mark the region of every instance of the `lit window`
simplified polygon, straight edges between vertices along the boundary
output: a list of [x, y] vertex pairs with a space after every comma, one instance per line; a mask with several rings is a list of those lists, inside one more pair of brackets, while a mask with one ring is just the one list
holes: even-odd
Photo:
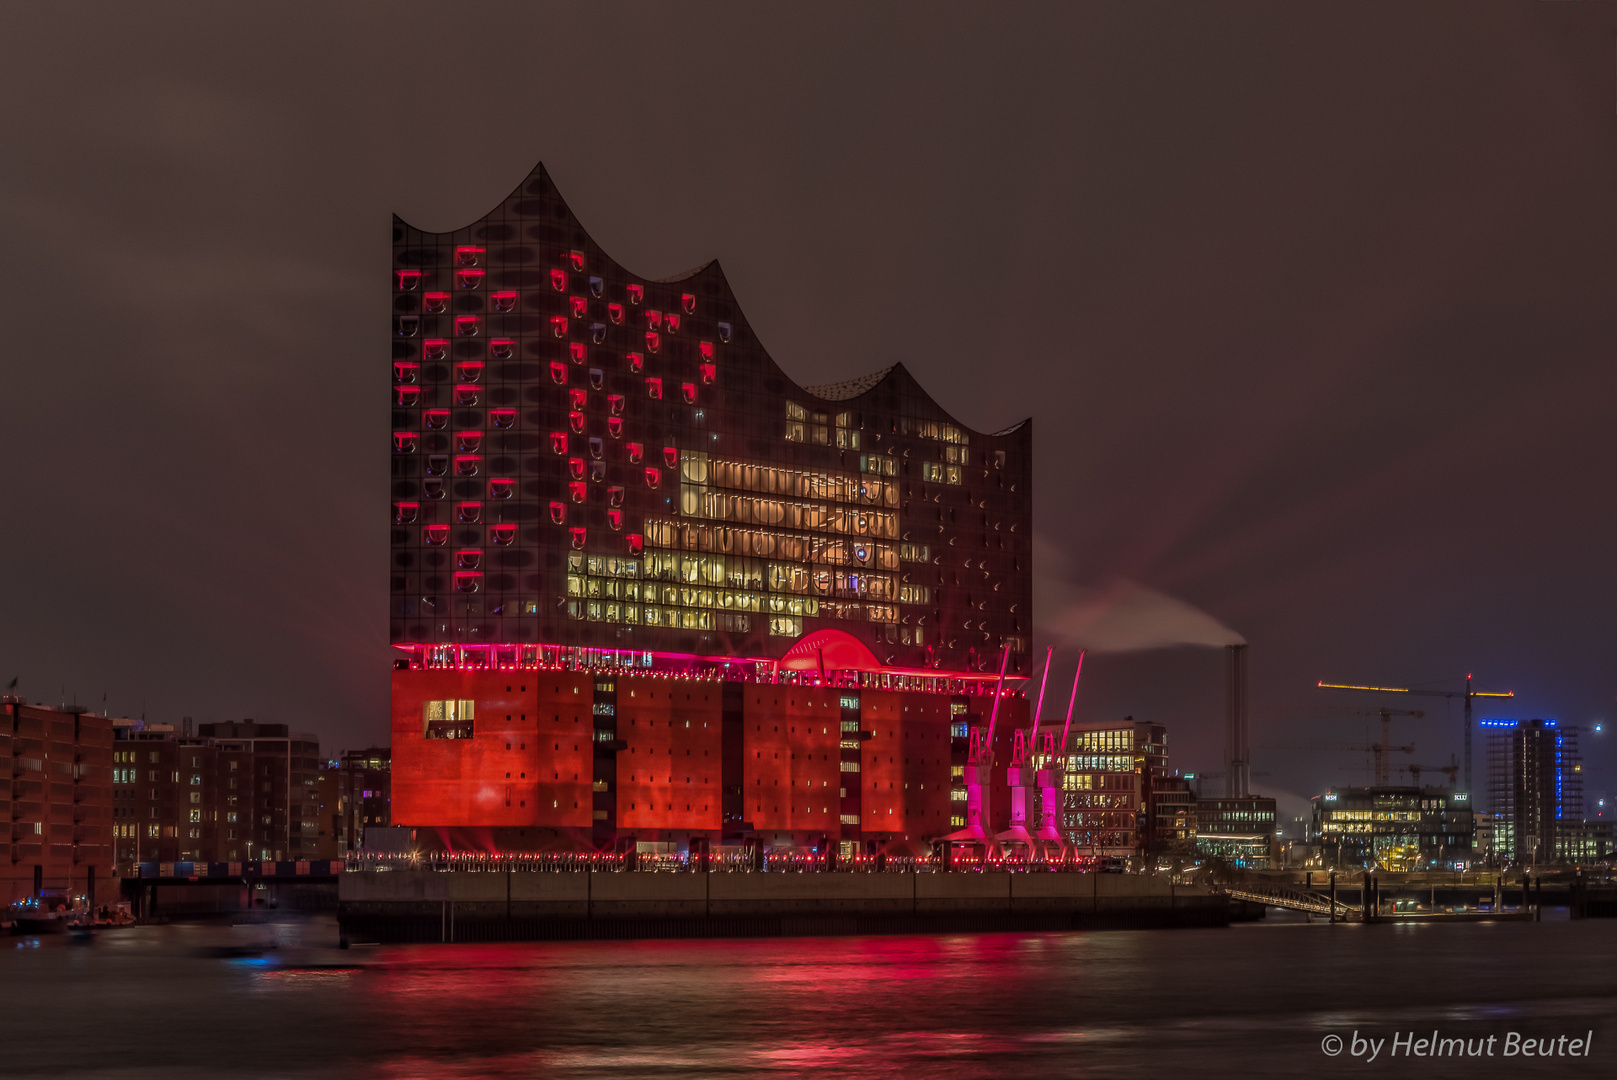
[[609, 321], [614, 324], [622, 325], [624, 319], [624, 310], [623, 305], [616, 303], [610, 303], [607, 308]]
[[554, 336], [558, 338], [565, 338], [568, 332], [568, 320], [566, 316], [552, 316], [550, 319], [550, 325]]
[[617, 509], [609, 509], [607, 515], [610, 528], [615, 531], [620, 531], [622, 527], [622, 511]]
[[483, 247], [469, 246], [457, 246], [456, 251], [456, 262], [459, 267], [474, 267], [480, 265], [485, 251]]
[[489, 419], [492, 426], [499, 429], [508, 429], [514, 426], [517, 414], [516, 409], [506, 408], [498, 408], [489, 410]]
[[448, 524], [428, 524], [423, 527], [423, 543], [429, 546], [441, 546], [445, 544], [449, 536], [450, 528]]
[[421, 270], [396, 270], [397, 287], [401, 291], [416, 291], [419, 287], [422, 279]]
[[441, 361], [447, 358], [448, 342], [444, 339], [426, 339], [423, 344], [423, 358], [427, 361]]
[[608, 499], [610, 505], [615, 507], [621, 506], [624, 498], [624, 488], [620, 486], [612, 486], [607, 489]]
[[586, 537], [586, 529], [579, 527], [570, 529], [571, 544], [574, 549], [582, 550], [585, 545]]
[[501, 523], [489, 526], [490, 539], [493, 543], [500, 546], [509, 546], [514, 540], [517, 533], [517, 525], [510, 523]]
[[480, 319], [475, 316], [461, 316], [454, 319], [456, 337], [470, 337], [477, 336], [480, 331]]
[[413, 407], [420, 403], [421, 391], [420, 386], [395, 386], [395, 407]]
[[664, 460], [668, 468], [672, 469], [678, 467], [679, 463], [679, 452], [676, 446], [665, 446], [663, 449]]
[[457, 552], [457, 568], [465, 570], [475, 570], [479, 568], [482, 556], [482, 551], [474, 549], [464, 549]]
[[482, 573], [467, 571], [456, 571], [454, 575], [454, 587], [457, 592], [466, 593], [476, 593], [481, 589]]
[[662, 379], [659, 377], [647, 377], [646, 382], [649, 397], [653, 399], [661, 399], [663, 395], [662, 390]]
[[697, 388], [695, 383], [681, 383], [681, 389], [682, 395], [688, 404], [695, 404], [697, 396]]
[[678, 314], [670, 313], [666, 315], [666, 329], [670, 334], [677, 333], [680, 325], [681, 318]]
[[583, 252], [578, 250], [573, 250], [569, 252], [568, 260], [572, 270], [575, 272], [583, 272], [585, 268], [585, 256]]
[[568, 461], [568, 467], [571, 477], [576, 480], [582, 480], [584, 476], [585, 466], [582, 458], [570, 458]]
[[464, 269], [456, 271], [456, 281], [457, 287], [463, 290], [475, 290], [480, 288], [485, 276], [484, 271], [476, 269]]
[[419, 511], [419, 504], [414, 502], [394, 502], [395, 524], [410, 524], [416, 521]]
[[480, 522], [482, 508], [481, 503], [473, 502], [465, 502], [457, 505], [457, 516], [460, 523], [467, 524], [474, 524]]
[[623, 430], [623, 419], [618, 416], [612, 416], [607, 419], [607, 425], [609, 434], [614, 438], [620, 438]]
[[685, 313], [694, 315], [696, 297], [692, 293], [683, 293], [681, 296], [681, 304]]
[[647, 467], [645, 470], [645, 476], [648, 487], [656, 489], [660, 486], [661, 474], [661, 470], [655, 467]]
[[644, 360], [642, 354], [633, 352], [629, 352], [626, 357], [630, 367], [631, 372], [638, 373], [643, 369]]
[[648, 328], [653, 329], [660, 329], [662, 324], [662, 312], [655, 310], [646, 310], [645, 315]]
[[395, 452], [402, 453], [413, 453], [418, 449], [419, 433], [415, 432], [394, 432], [393, 437]]
[[587, 485], [583, 480], [569, 481], [569, 493], [571, 498], [574, 503], [581, 503], [585, 502], [587, 495]]
[[517, 305], [518, 295], [515, 291], [499, 291], [491, 294], [491, 305], [494, 312], [507, 313], [513, 311]]
[[565, 292], [567, 287], [567, 276], [565, 271], [561, 269], [552, 269], [550, 272], [550, 282], [553, 289], [559, 292]]
[[585, 317], [587, 313], [587, 299], [581, 296], [574, 295], [569, 297], [569, 308], [572, 317], [581, 319]]
[[476, 455], [457, 455], [455, 459], [455, 476], [460, 477], [472, 477], [478, 474], [480, 467], [480, 457]]
[[417, 384], [419, 377], [419, 364], [407, 361], [394, 361], [393, 366], [395, 382], [401, 384]]
[[463, 431], [456, 434], [457, 449], [463, 453], [475, 453], [481, 448], [482, 432], [476, 431]]
[[422, 306], [423, 311], [428, 314], [443, 314], [447, 309], [450, 294], [441, 292], [428, 292], [423, 295]]
[[644, 296], [644, 290], [642, 285], [632, 284], [627, 286], [626, 291], [629, 302], [634, 305], [638, 305], [642, 303]]
[[553, 451], [558, 454], [566, 454], [568, 449], [569, 442], [569, 438], [566, 432], [556, 431], [551, 433], [551, 443]]
[[643, 454], [643, 445], [635, 442], [631, 442], [626, 444], [627, 453], [631, 464], [636, 464], [640, 462]]
[[549, 366], [551, 376], [554, 382], [561, 386], [567, 384], [567, 368], [562, 362], [551, 362]]
[[660, 348], [660, 334], [654, 331], [648, 331], [646, 334], [646, 347], [648, 352], [655, 354], [659, 352]]
[[455, 366], [456, 381], [462, 383], [476, 383], [480, 381], [485, 366], [482, 361], [459, 361]]
[[510, 478], [490, 478], [488, 492], [490, 498], [503, 500], [512, 498], [515, 490], [515, 481]]
[[643, 551], [644, 547], [644, 539], [642, 534], [629, 534], [626, 538], [631, 555], [639, 556]]
[[514, 353], [514, 343], [508, 339], [495, 339], [490, 341], [490, 355], [496, 359], [509, 359]]
[[585, 428], [585, 417], [582, 412], [572, 411], [569, 414], [569, 422], [573, 432], [582, 433]]
[[549, 511], [552, 522], [559, 525], [564, 523], [566, 518], [566, 505], [561, 502], [553, 501], [549, 503]]
[[454, 402], [461, 407], [469, 407], [477, 405], [479, 401], [479, 388], [473, 384], [463, 384], [455, 387], [454, 394]]

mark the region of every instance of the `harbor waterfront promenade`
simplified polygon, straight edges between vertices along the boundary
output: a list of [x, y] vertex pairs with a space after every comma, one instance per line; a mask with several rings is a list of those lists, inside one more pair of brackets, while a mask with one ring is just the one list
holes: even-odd
[[560, 873], [491, 868], [484, 870], [383, 869], [346, 872], [339, 877], [338, 917], [344, 942], [498, 941], [596, 938], [770, 936], [1171, 927], [1228, 925], [1232, 911], [1229, 898], [1207, 887], [1176, 884], [1166, 877], [1078, 872], [751, 872], [728, 870], [656, 873], [582, 869]]

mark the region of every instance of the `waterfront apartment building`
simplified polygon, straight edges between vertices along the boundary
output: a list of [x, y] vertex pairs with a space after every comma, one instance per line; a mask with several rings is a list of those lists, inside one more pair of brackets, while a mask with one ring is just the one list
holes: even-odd
[[1489, 812], [1494, 816], [1493, 845], [1495, 858], [1503, 865], [1533, 865], [1565, 861], [1569, 853], [1561, 837], [1575, 834], [1583, 818], [1582, 763], [1576, 726], [1562, 724], [1553, 719], [1485, 719], [1480, 721], [1486, 743]]
[[1267, 869], [1278, 865], [1278, 849], [1275, 841], [1277, 815], [1276, 800], [1271, 797], [1248, 795], [1197, 799], [1195, 850], [1201, 858], [1220, 860], [1234, 867], [1248, 869]]
[[340, 780], [337, 827], [338, 846], [340, 851], [351, 851], [362, 847], [366, 828], [388, 828], [391, 824], [391, 747], [373, 746], [362, 750], [346, 751], [340, 758], [338, 775]]
[[111, 721], [75, 707], [48, 708], [13, 695], [1, 698], [0, 759], [10, 762], [11, 782], [0, 790], [5, 830], [0, 836], [0, 891], [6, 904], [49, 890], [71, 895], [95, 891], [95, 881], [108, 879], [113, 858], [111, 780], [113, 734]]
[[1473, 815], [1466, 796], [1440, 787], [1336, 787], [1313, 799], [1311, 833], [1319, 844], [1321, 865], [1332, 868], [1404, 870], [1429, 869], [1463, 869], [1477, 862], [1473, 833]]
[[[616, 262], [585, 231], [541, 167], [490, 213], [460, 230], [430, 233], [395, 219], [391, 302], [390, 634], [393, 645], [391, 820], [456, 844], [580, 849], [748, 839], [793, 846], [916, 847], [963, 831], [984, 841], [1008, 826], [1008, 788], [976, 770], [990, 761], [1003, 773], [1028, 714], [1020, 684], [1031, 674], [1031, 423], [977, 432], [952, 417], [897, 363], [862, 378], [804, 386], [785, 375], [759, 342], [716, 261], [671, 279], [635, 274]], [[1006, 693], [993, 694], [1005, 659]]]

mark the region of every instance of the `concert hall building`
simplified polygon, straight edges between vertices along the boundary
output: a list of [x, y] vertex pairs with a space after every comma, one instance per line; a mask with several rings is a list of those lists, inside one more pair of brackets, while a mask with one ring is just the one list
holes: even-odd
[[393, 220], [391, 589], [393, 820], [459, 845], [504, 850], [609, 850], [631, 844], [733, 843], [757, 837], [772, 845], [918, 850], [964, 825], [964, 769], [971, 726], [987, 725], [1005, 649], [1009, 653], [995, 741], [1026, 724], [1031, 629], [1031, 422], [984, 434], [955, 421], [898, 363], [853, 381], [803, 386], [786, 376], [757, 340], [716, 261], [674, 278], [643, 278], [618, 265], [586, 234], [541, 166], [487, 216], [454, 232], [430, 233]]

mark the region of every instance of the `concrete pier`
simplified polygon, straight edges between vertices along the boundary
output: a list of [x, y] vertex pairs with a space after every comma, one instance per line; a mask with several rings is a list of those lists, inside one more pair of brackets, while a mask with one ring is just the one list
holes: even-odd
[[339, 921], [345, 941], [492, 941], [651, 937], [765, 936], [1202, 926], [1227, 926], [1231, 913], [1227, 899], [1199, 887], [1175, 886], [1167, 878], [1083, 873], [637, 872], [609, 871], [549, 872], [392, 870], [344, 873], [339, 880]]

